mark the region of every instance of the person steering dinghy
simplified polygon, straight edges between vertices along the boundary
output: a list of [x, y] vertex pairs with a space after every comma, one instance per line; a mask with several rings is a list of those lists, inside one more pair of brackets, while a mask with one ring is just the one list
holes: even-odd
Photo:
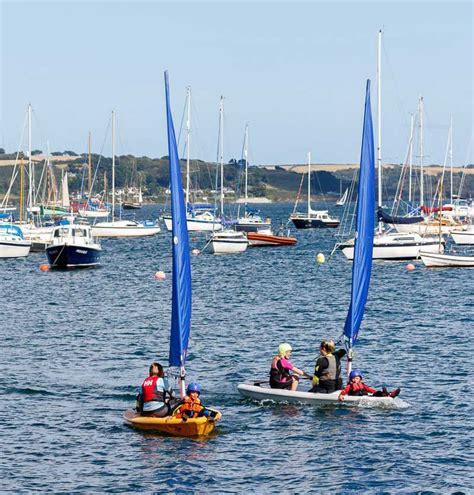
[[171, 415], [172, 408], [176, 405], [177, 400], [160, 363], [154, 362], [150, 365], [149, 371], [149, 375], [144, 381], [141, 388], [141, 392], [139, 398], [139, 411], [142, 416], [161, 417], [165, 417]]

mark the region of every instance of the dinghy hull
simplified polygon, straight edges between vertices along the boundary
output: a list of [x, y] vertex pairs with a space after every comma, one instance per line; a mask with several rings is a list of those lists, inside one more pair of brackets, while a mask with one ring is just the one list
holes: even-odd
[[238, 390], [244, 396], [256, 400], [271, 400], [276, 402], [305, 403], [313, 405], [335, 405], [348, 404], [371, 403], [382, 406], [393, 404], [394, 399], [390, 397], [355, 396], [346, 395], [343, 402], [338, 400], [340, 390], [329, 394], [315, 393], [277, 389], [255, 385], [249, 383], [247, 384], [238, 384]]
[[174, 436], [185, 437], [189, 437], [208, 436], [214, 430], [216, 421], [215, 419], [203, 417], [185, 420], [176, 418], [170, 416], [162, 418], [143, 416], [132, 410], [127, 410], [123, 416], [126, 424], [134, 428], [141, 430], [158, 432]]

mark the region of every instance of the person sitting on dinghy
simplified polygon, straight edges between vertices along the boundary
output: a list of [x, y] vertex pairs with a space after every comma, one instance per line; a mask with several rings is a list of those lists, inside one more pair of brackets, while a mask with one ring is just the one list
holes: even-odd
[[270, 376], [270, 387], [272, 388], [296, 390], [299, 382], [299, 375], [303, 376], [306, 373], [294, 366], [289, 360], [290, 355], [292, 352], [292, 348], [290, 344], [286, 343], [281, 343], [278, 348], [278, 355], [273, 357], [271, 365]]
[[363, 377], [361, 371], [354, 368], [349, 375], [349, 384], [343, 389], [339, 395], [338, 399], [342, 401], [345, 395], [356, 396], [362, 396], [371, 394], [374, 397], [390, 397], [394, 398], [400, 394], [400, 388], [397, 388], [389, 393], [384, 386], [381, 392], [368, 386], [363, 382]]
[[141, 399], [142, 403], [141, 410], [141, 415], [146, 416], [161, 417], [170, 416], [172, 407], [176, 402], [172, 389], [164, 373], [162, 365], [154, 361], [150, 366], [149, 371], [149, 377], [145, 379], [142, 385]]
[[199, 383], [195, 382], [191, 382], [187, 387], [186, 391], [186, 395], [179, 405], [173, 410], [173, 416], [177, 418], [181, 418], [185, 421], [190, 418], [207, 417], [219, 419], [221, 414], [217, 411], [207, 409], [202, 403], [200, 399], [201, 387]]
[[342, 389], [341, 368], [340, 360], [347, 352], [343, 349], [336, 350], [335, 342], [331, 340], [329, 341], [323, 340], [320, 345], [320, 355], [316, 362], [312, 383], [312, 387], [308, 392], [319, 393], [331, 393], [336, 391]]

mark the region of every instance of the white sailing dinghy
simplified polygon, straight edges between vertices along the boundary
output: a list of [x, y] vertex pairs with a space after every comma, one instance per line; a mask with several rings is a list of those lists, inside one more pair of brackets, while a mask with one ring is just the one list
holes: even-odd
[[[180, 367], [180, 386], [181, 398], [185, 396], [186, 387], [185, 380], [185, 364], [187, 353], [191, 322], [192, 292], [191, 269], [188, 233], [186, 218], [186, 208], [184, 199], [179, 159], [170, 105], [168, 74], [165, 71], [165, 80], [166, 102], [171, 193], [173, 274], [172, 281], [172, 313], [170, 343], [169, 362], [170, 367]], [[163, 418], [146, 416], [142, 416], [137, 412], [129, 410], [124, 413], [124, 419], [127, 424], [137, 429], [160, 432], [182, 437], [205, 436], [210, 434], [214, 429], [216, 421], [222, 416], [218, 411], [216, 417], [200, 417], [185, 419], [169, 416]]]
[[[357, 337], [363, 316], [369, 288], [372, 265], [372, 256], [375, 220], [373, 207], [375, 198], [375, 171], [373, 131], [370, 100], [370, 79], [367, 82], [360, 166], [360, 176], [358, 190], [356, 238], [354, 260], [352, 271], [352, 278], [351, 301], [344, 328], [344, 339], [348, 354], [348, 376], [350, 372], [352, 358], [352, 349]], [[240, 384], [238, 388], [239, 392], [246, 397], [258, 400], [272, 400], [278, 402], [301, 402], [315, 405], [320, 404], [354, 404], [387, 407], [395, 407], [395, 399], [390, 397], [354, 396], [346, 395], [341, 403], [338, 399], [340, 390], [330, 394], [303, 392], [269, 388], [260, 386], [260, 381], [246, 384]]]

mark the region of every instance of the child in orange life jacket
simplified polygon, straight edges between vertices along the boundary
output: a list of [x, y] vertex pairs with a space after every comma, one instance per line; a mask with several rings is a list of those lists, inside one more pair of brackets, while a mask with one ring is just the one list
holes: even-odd
[[344, 396], [348, 394], [352, 396], [361, 396], [371, 394], [375, 397], [390, 397], [394, 398], [400, 394], [400, 388], [398, 388], [389, 393], [384, 387], [382, 391], [378, 391], [366, 385], [362, 380], [363, 378], [361, 372], [356, 369], [350, 372], [349, 379], [349, 383], [341, 392], [338, 397], [339, 400], [344, 400]]
[[173, 416], [186, 420], [190, 418], [203, 417], [209, 417], [219, 419], [220, 413], [216, 411], [209, 410], [203, 406], [199, 397], [201, 392], [201, 386], [195, 382], [191, 382], [186, 389], [186, 395], [179, 406], [173, 411]]

